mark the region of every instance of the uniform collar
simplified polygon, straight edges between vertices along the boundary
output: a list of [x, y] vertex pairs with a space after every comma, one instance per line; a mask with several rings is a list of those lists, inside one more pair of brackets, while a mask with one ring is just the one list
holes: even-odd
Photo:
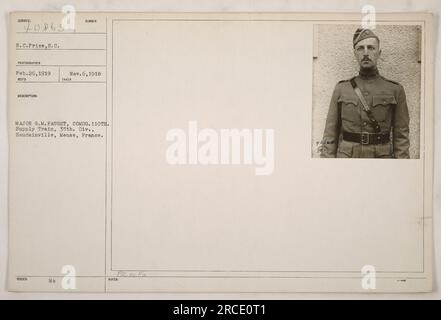
[[375, 69], [360, 69], [359, 73], [359, 77], [362, 79], [366, 80], [370, 80], [378, 78], [380, 76], [377, 68], [373, 68]]

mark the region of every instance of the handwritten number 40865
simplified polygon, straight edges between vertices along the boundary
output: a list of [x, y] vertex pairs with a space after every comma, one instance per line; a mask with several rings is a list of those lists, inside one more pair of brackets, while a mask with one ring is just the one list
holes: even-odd
[[64, 29], [62, 23], [53, 23], [55, 22], [47, 23], [40, 23], [32, 24], [29, 20], [25, 26], [25, 32], [62, 32]]

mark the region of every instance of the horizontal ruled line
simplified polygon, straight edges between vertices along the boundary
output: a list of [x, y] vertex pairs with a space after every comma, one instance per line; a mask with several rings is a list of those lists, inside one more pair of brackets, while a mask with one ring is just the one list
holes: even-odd
[[49, 65], [31, 64], [19, 64], [15, 66], [18, 67], [55, 67], [106, 67], [106, 65]]
[[17, 34], [48, 34], [67, 35], [76, 35], [74, 34], [83, 35], [94, 35], [96, 34], [101, 35], [105, 35], [108, 33], [102, 32], [44, 32], [18, 31]]
[[[174, 275], [172, 276], [154, 275], [139, 276], [137, 275], [132, 276], [128, 275], [123, 276], [117, 275], [107, 275], [103, 276], [76, 276], [76, 278], [264, 278], [262, 279], [269, 278], [292, 279], [361, 279], [364, 277], [362, 275], [358, 276], [338, 276], [340, 277], [332, 276], [261, 276], [257, 275], [253, 276], [199, 276], [188, 276]], [[31, 276], [25, 275], [27, 276], [16, 276], [19, 278], [63, 278], [67, 276], [54, 275], [52, 276], [39, 275]], [[427, 277], [408, 277], [391, 276], [387, 277], [378, 277], [378, 279], [408, 279], [423, 280]]]
[[66, 49], [68, 48], [62, 49], [64, 48], [53, 49], [49, 49], [45, 48], [41, 49], [33, 48], [17, 48], [14, 50], [19, 50], [23, 51], [27, 50], [36, 51], [48, 51], [65, 50], [73, 50], [90, 51], [104, 51], [107, 49], [95, 48], [88, 49], [76, 48], [72, 48]]
[[16, 83], [107, 83], [104, 81], [16, 81]]

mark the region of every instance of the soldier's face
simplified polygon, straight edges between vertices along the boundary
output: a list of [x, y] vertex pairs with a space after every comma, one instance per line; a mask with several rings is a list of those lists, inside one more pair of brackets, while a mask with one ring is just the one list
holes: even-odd
[[368, 38], [361, 41], [355, 46], [354, 53], [357, 60], [361, 68], [372, 68], [377, 66], [377, 62], [381, 54], [381, 50], [380, 50], [378, 41], [374, 38]]

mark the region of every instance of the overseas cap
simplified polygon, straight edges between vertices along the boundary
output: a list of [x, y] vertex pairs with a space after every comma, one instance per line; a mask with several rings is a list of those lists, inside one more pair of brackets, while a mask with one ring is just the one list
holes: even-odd
[[355, 49], [356, 44], [361, 41], [368, 38], [376, 38], [379, 42], [379, 38], [378, 37], [372, 30], [368, 29], [358, 28], [355, 32], [353, 38], [353, 46]]

